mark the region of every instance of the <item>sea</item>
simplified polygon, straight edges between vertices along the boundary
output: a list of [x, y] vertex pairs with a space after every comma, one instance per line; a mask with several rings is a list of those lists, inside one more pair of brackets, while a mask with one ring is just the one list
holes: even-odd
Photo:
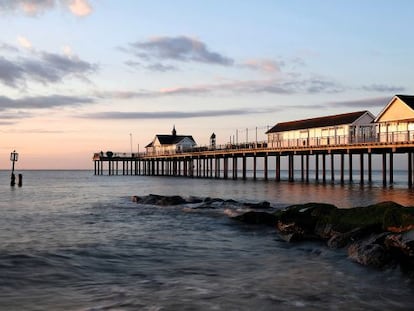
[[312, 180], [308, 183], [267, 180], [225, 180], [195, 178], [142, 176], [96, 176], [90, 170], [28, 170], [19, 172], [23, 174], [23, 187], [10, 187], [10, 171], [0, 171], [0, 310], [183, 310], [414, 310], [414, 278], [396, 266], [380, 270], [362, 266], [350, 260], [345, 249], [331, 249], [318, 242], [288, 243], [280, 239], [272, 227], [242, 224], [231, 217], [249, 210], [241, 204], [230, 208], [198, 209], [191, 205], [161, 206], [141, 205], [133, 202], [131, 197], [152, 194], [219, 198], [251, 203], [268, 201], [274, 210], [298, 203], [317, 202], [331, 203], [342, 208], [364, 206], [384, 201], [394, 201], [406, 206], [414, 205], [414, 191], [407, 188], [406, 172], [396, 172], [393, 185], [382, 186], [380, 178], [372, 184], [319, 182]]

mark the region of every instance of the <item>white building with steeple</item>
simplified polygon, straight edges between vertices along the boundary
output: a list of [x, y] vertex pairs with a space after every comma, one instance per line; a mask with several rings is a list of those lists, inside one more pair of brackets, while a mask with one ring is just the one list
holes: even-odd
[[165, 134], [157, 134], [154, 138], [145, 148], [148, 155], [173, 154], [182, 152], [189, 151], [196, 146], [196, 142], [191, 135], [178, 135], [174, 125], [171, 135]]

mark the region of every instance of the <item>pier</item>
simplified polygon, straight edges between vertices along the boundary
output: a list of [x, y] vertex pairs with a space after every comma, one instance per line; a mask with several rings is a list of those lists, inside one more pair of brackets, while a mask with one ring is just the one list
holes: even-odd
[[[311, 171], [315, 180], [324, 183], [338, 181], [342, 183], [357, 181], [361, 184], [372, 182], [373, 158], [376, 157], [376, 162], [381, 163], [382, 173], [382, 182], [385, 187], [394, 183], [394, 154], [404, 154], [406, 159], [407, 181], [408, 187], [413, 188], [414, 148], [414, 141], [408, 142], [377, 142], [334, 145], [293, 147], [267, 147], [265, 143], [259, 146], [242, 144], [212, 149], [208, 148], [194, 148], [190, 150], [171, 152], [160, 154], [132, 153], [95, 153], [93, 158], [95, 175], [133, 175], [156, 176], [175, 176], [195, 178], [244, 179], [250, 178], [254, 180], [258, 178], [258, 166], [262, 168], [263, 174], [262, 179], [269, 180], [282, 181], [281, 174], [282, 169], [288, 171], [287, 181], [292, 182], [296, 181], [309, 182]], [[270, 176], [269, 164], [273, 161], [275, 168]], [[310, 170], [310, 163], [314, 162], [314, 169]], [[252, 176], [247, 176], [248, 166]], [[358, 170], [358, 177], [352, 174]], [[285, 166], [283, 168], [281, 162], [285, 162]]]

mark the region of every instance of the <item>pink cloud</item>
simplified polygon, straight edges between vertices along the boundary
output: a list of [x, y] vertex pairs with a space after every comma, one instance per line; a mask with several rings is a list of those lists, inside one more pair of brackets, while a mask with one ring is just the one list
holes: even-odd
[[80, 16], [84, 16], [88, 15], [92, 12], [92, 8], [88, 1], [89, 0], [71, 0], [71, 2], [69, 4], [69, 8], [71, 12], [75, 15]]

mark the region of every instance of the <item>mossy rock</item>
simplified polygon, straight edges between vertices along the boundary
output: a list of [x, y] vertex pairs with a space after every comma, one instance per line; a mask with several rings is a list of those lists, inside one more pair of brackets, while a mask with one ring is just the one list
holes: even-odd
[[387, 231], [396, 232], [403, 232], [408, 231], [414, 229], [414, 207], [399, 208], [398, 207], [394, 208], [391, 208], [385, 211], [383, 218], [383, 229]]
[[313, 231], [316, 225], [321, 218], [324, 218], [331, 214], [333, 211], [338, 210], [336, 206], [330, 204], [320, 203], [308, 203], [306, 204], [292, 205], [283, 210], [275, 212], [275, 215], [278, 221], [284, 223], [295, 223], [308, 231]]
[[359, 228], [370, 227], [376, 231], [380, 231], [384, 230], [388, 232], [387, 228], [392, 227], [408, 226], [410, 224], [414, 225], [414, 208], [406, 208], [394, 202], [382, 202], [380, 203], [363, 207], [358, 207], [347, 209], [342, 209], [332, 210], [331, 213], [320, 218], [319, 224], [331, 224], [333, 230], [344, 233]]

